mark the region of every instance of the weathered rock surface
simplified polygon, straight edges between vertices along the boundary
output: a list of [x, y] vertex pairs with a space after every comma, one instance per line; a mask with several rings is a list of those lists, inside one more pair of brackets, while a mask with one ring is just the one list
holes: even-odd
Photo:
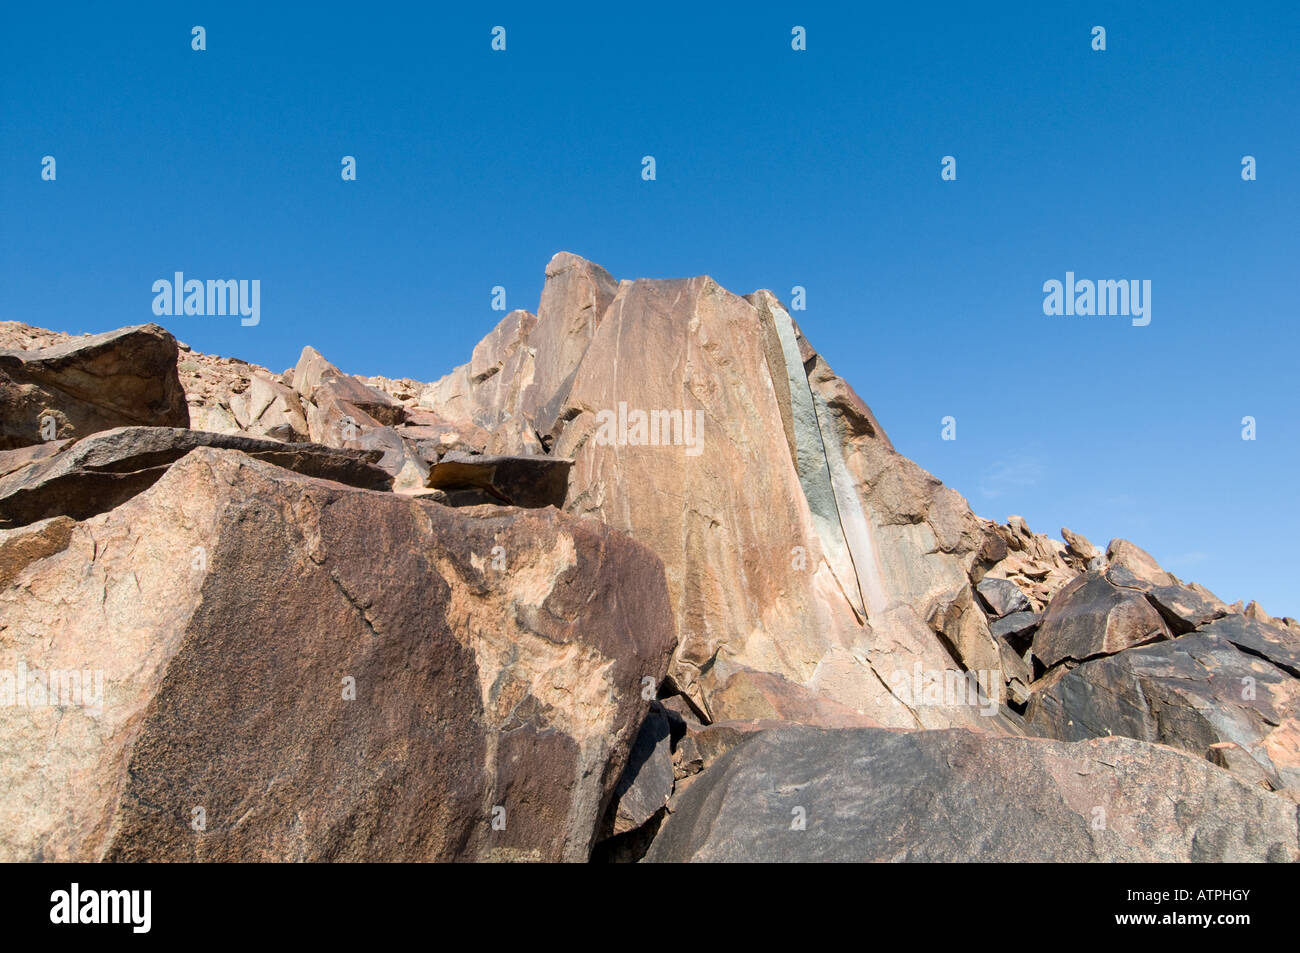
[[[770, 291], [736, 296], [707, 279], [617, 281], [597, 265], [563, 252], [551, 260], [537, 313], [511, 311], [460, 366], [437, 383], [346, 374], [310, 346], [285, 373], [194, 352], [154, 326], [78, 338], [0, 321], [0, 596], [0, 681], [20, 660], [41, 670], [105, 671], [108, 706], [92, 720], [73, 705], [18, 718], [0, 704], [0, 858], [219, 859], [586, 859], [597, 839], [599, 859], [670, 858], [1293, 859], [1296, 813], [1277, 815], [1278, 799], [1300, 797], [1300, 624], [1180, 580], [1126, 539], [1100, 549], [1069, 528], [1052, 540], [1013, 515], [1003, 525], [975, 517], [963, 497], [898, 453], [867, 405], [828, 365]], [[829, 791], [802, 832], [760, 829], [782, 796]], [[807, 751], [785, 748], [792, 723], [840, 730], [798, 735]], [[1068, 741], [1127, 735], [1081, 745], [1004, 737], [1031, 731]], [[197, 430], [137, 426], [166, 417]], [[204, 832], [188, 826], [197, 807], [210, 819]]]
[[1068, 555], [1075, 559], [1082, 569], [1094, 568], [1093, 561], [1098, 559], [1101, 555], [1100, 551], [1085, 537], [1064, 527], [1060, 530], [1062, 538], [1065, 542]]
[[[664, 559], [681, 645], [672, 669], [673, 682], [702, 708], [737, 669], [772, 673], [887, 725], [965, 724], [970, 712], [911, 708], [889, 693], [885, 679], [916, 664], [938, 671], [958, 665], [926, 622], [970, 589], [968, 570], [984, 537], [961, 497], [895, 453], [864, 403], [813, 352], [779, 303], [765, 292], [740, 299], [706, 278], [609, 283], [591, 266], [563, 256], [553, 263], [537, 319], [509, 318], [470, 365], [431, 388], [421, 401], [450, 420], [469, 413], [480, 427], [526, 418], [553, 455], [573, 459], [566, 510], [599, 519], [645, 543]], [[511, 389], [518, 361], [541, 360], [554, 341], [569, 341], [546, 387]], [[983, 661], [998, 657], [991, 636], [974, 632], [969, 650]], [[525, 358], [524, 338], [537, 356]], [[607, 297], [603, 317], [592, 316]]]
[[712, 696], [714, 721], [784, 720], [823, 727], [879, 727], [870, 717], [772, 673], [737, 670]]
[[1067, 741], [1115, 734], [1165, 744], [1200, 755], [1219, 742], [1234, 742], [1256, 761], [1276, 787], [1300, 787], [1300, 679], [1294, 666], [1300, 637], [1280, 628], [1272, 641], [1253, 629], [1257, 624], [1238, 616], [1176, 639], [1129, 650], [1081, 664], [1031, 698], [1025, 717], [1031, 731]]
[[1033, 632], [1041, 622], [1041, 615], [1035, 612], [1019, 611], [1003, 617], [990, 624], [990, 633], [996, 639], [1012, 639], [1025, 636]]
[[7, 450], [55, 439], [81, 438], [95, 432], [122, 426], [161, 426], [188, 427], [190, 422], [184, 394], [177, 375], [177, 343], [163, 328], [150, 324], [80, 338], [66, 337], [55, 343], [32, 350], [0, 349], [0, 450]]
[[1300, 857], [1295, 803], [1218, 769], [1203, 758], [1121, 737], [1070, 744], [965, 731], [892, 732], [868, 729], [835, 731], [793, 726], [760, 732], [723, 755], [694, 780], [678, 800], [644, 859], [651, 862], [698, 861], [921, 861], [925, 862], [1160, 861], [1294, 861]]
[[982, 578], [1009, 579], [1028, 596], [1033, 611], [1042, 612], [1061, 590], [1086, 568], [1064, 543], [1032, 531], [1021, 516], [1012, 515], [1005, 524], [986, 524], [985, 541], [975, 568]]
[[[113, 510], [71, 526], [49, 523], [0, 532], [0, 563], [12, 578], [0, 592], [0, 670], [103, 673], [98, 713], [75, 703], [48, 708], [35, 700], [0, 707], [0, 860], [584, 860], [647, 709], [641, 683], [662, 678], [673, 648], [672, 620], [661, 565], [646, 549], [601, 525], [547, 510], [452, 510], [431, 502], [303, 477], [234, 451], [199, 447], [174, 464], [153, 486]], [[506, 554], [506, 570], [491, 567], [494, 546]]]
[[303, 398], [317, 404], [338, 403], [349, 409], [357, 409], [383, 426], [392, 426], [404, 422], [406, 414], [402, 405], [385, 393], [362, 383], [350, 375], [345, 374], [327, 360], [313, 347], [305, 347], [293, 374], [293, 389]]
[[1261, 658], [1295, 678], [1300, 678], [1300, 634], [1290, 627], [1262, 623], [1240, 615], [1233, 615], [1207, 623], [1198, 631], [1208, 635], [1222, 637], [1243, 651]]
[[1166, 622], [1174, 634], [1183, 634], [1229, 614], [1229, 608], [1203, 587], [1188, 586], [1176, 582], [1172, 584], [1157, 584], [1135, 575], [1123, 565], [1116, 565], [1107, 569], [1104, 574], [1107, 580], [1116, 586], [1133, 589], [1145, 594], [1148, 600]]
[[1099, 570], [1077, 577], [1063, 589], [1052, 602], [1033, 639], [1033, 656], [1049, 669], [1064, 660], [1082, 661], [1102, 655], [1112, 654], [1128, 647], [1170, 638], [1171, 634], [1164, 621], [1142, 594], [1112, 585]]
[[1151, 555], [1136, 545], [1124, 539], [1113, 539], [1108, 546], [1106, 556], [1107, 566], [1122, 568], [1137, 578], [1153, 586], [1175, 586], [1180, 584], [1177, 578], [1163, 570]]
[[379, 455], [333, 449], [313, 444], [284, 444], [276, 441], [174, 428], [130, 427], [101, 432], [77, 442], [61, 444], [58, 453], [45, 456], [0, 477], [0, 527], [17, 526], [60, 515], [80, 520], [116, 507], [155, 483], [172, 463], [199, 446], [232, 449], [298, 473], [369, 489], [390, 489], [392, 477], [372, 465]]

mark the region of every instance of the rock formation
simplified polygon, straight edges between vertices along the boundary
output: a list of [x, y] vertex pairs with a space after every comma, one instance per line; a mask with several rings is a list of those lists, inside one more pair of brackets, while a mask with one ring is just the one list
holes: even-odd
[[1051, 540], [1014, 515], [1003, 525], [976, 516], [962, 496], [898, 453], [866, 403], [833, 371], [770, 291], [736, 296], [708, 278], [620, 281], [587, 260], [563, 252], [551, 260], [537, 313], [511, 311], [452, 372], [434, 382], [350, 376], [309, 345], [285, 373], [194, 352], [154, 325], [83, 337], [0, 323], [0, 859], [865, 860], [1296, 860], [1300, 776], [1300, 625], [1179, 580], [1122, 538], [1101, 549], [1068, 528]]

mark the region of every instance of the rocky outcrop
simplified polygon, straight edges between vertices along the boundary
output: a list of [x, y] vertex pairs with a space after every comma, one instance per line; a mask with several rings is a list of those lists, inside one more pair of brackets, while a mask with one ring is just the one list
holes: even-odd
[[1123, 538], [1101, 549], [1067, 527], [1053, 540], [1011, 515], [1003, 525], [974, 516], [964, 497], [898, 453], [866, 403], [837, 375], [770, 291], [737, 296], [707, 278], [618, 281], [598, 266], [564, 252], [551, 259], [537, 313], [510, 311], [460, 366], [435, 383], [347, 374], [310, 345], [285, 373], [193, 351], [154, 326], [79, 338], [2, 322], [0, 329], [0, 642], [0, 859], [937, 860], [1297, 860], [1295, 801], [1300, 797], [1300, 623], [1181, 580]]
[[100, 430], [132, 425], [188, 427], [190, 422], [184, 395], [177, 374], [177, 342], [164, 328], [150, 324], [89, 336], [63, 338], [32, 350], [0, 349], [0, 450], [9, 450], [49, 441], [80, 438]]
[[572, 458], [565, 509], [577, 515], [595, 517], [647, 544], [664, 560], [680, 641], [671, 679], [701, 710], [711, 711], [713, 695], [739, 670], [770, 673], [884, 724], [907, 726], [971, 723], [978, 716], [968, 707], [939, 708], [908, 704], [890, 691], [887, 681], [920, 665], [927, 672], [997, 666], [998, 652], [982, 618], [973, 615], [950, 651], [930, 622], [950, 603], [969, 597], [969, 570], [984, 539], [983, 529], [959, 496], [895, 452], [869, 410], [814, 352], [778, 301], [767, 292], [738, 298], [707, 278], [615, 283], [601, 268], [566, 254], [551, 262], [538, 313], [512, 312], [476, 350], [472, 361], [425, 390], [420, 403], [447, 420], [487, 428], [509, 453]]
[[[33, 674], [21, 704], [0, 706], [0, 860], [585, 860], [649, 704], [643, 690], [663, 676], [675, 639], [661, 565], [646, 549], [600, 525], [547, 510], [451, 510], [436, 503], [304, 477], [232, 450], [196, 447], [150, 487], [115, 509], [72, 525], [48, 523], [0, 532], [0, 563], [11, 580], [0, 594], [4, 668]], [[35, 684], [59, 672], [87, 675], [76, 697], [51, 707]]]
[[129, 427], [102, 432], [74, 443], [65, 440], [54, 447], [58, 451], [14, 468], [0, 478], [0, 527], [13, 527], [61, 515], [80, 520], [114, 508], [154, 484], [175, 461], [199, 446], [231, 449], [302, 474], [370, 489], [390, 489], [392, 478], [373, 464], [379, 454], [334, 449], [312, 444], [285, 444], [274, 441], [172, 428]]
[[948, 862], [1293, 861], [1299, 858], [1295, 803], [1242, 780], [1198, 757], [1121, 737], [1072, 744], [963, 731], [890, 732], [870, 729], [828, 730], [796, 726], [759, 731], [712, 763], [684, 792], [644, 858], [649, 862], [896, 861]]

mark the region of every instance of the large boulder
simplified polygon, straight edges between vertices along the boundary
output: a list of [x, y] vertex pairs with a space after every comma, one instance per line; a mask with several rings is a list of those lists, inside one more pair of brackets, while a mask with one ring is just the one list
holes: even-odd
[[982, 601], [988, 608], [993, 618], [998, 619], [1017, 612], [1030, 610], [1030, 602], [1019, 586], [1009, 580], [990, 577], [986, 577], [979, 582], [976, 588]]
[[[308, 478], [230, 450], [199, 447], [174, 464], [153, 486], [120, 506], [69, 528], [47, 524], [0, 532], [0, 563], [11, 578], [0, 594], [0, 670], [25, 672], [22, 684], [0, 680], [0, 692], [23, 693], [0, 707], [0, 860], [561, 860], [584, 861], [649, 704], [644, 691], [663, 677], [675, 639], [661, 564], [648, 550], [596, 522], [575, 520], [554, 510], [449, 509], [432, 502]], [[9, 535], [39, 532], [46, 536], [11, 548]], [[56, 707], [46, 703], [51, 681], [62, 694]], [[86, 675], [71, 698], [67, 674]]]
[[301, 397], [318, 405], [337, 403], [347, 408], [357, 408], [384, 427], [402, 423], [406, 416], [405, 408], [390, 396], [341, 371], [327, 360], [314, 348], [308, 346], [303, 349], [293, 375], [293, 388]]
[[20, 525], [63, 514], [81, 520], [119, 505], [154, 484], [175, 461], [199, 446], [232, 449], [301, 474], [369, 489], [390, 489], [392, 478], [373, 464], [379, 454], [335, 449], [313, 444], [285, 444], [278, 441], [173, 428], [130, 427], [101, 432], [75, 443], [60, 443], [57, 453], [34, 459], [0, 477], [0, 528]]
[[793, 726], [757, 732], [706, 767], [676, 802], [645, 858], [652, 862], [914, 861], [935, 862], [1295, 861], [1300, 858], [1295, 802], [1242, 781], [1200, 757], [1122, 737], [1070, 744], [953, 729], [940, 731], [829, 730]]
[[1171, 577], [1163, 579], [1158, 574], [1153, 582], [1149, 575], [1140, 577], [1125, 565], [1118, 564], [1105, 569], [1105, 578], [1115, 586], [1133, 589], [1144, 594], [1175, 635], [1183, 634], [1229, 614], [1229, 607], [1203, 587], [1182, 584]]
[[190, 421], [186, 400], [177, 373], [178, 342], [163, 328], [150, 324], [79, 338], [72, 338], [35, 350], [0, 350], [0, 450], [8, 450], [49, 440], [82, 438], [94, 432], [124, 426], [156, 426], [189, 427]]
[[[1300, 679], [1284, 658], [1268, 659], [1266, 643], [1250, 639], [1249, 627], [1258, 625], [1242, 618], [1241, 623], [1228, 622], [1168, 641], [1132, 649], [1084, 663], [1032, 696], [1025, 716], [1033, 732], [1068, 741], [1115, 735], [1166, 744], [1203, 756], [1217, 743], [1236, 742], [1278, 786], [1300, 787]], [[1290, 655], [1300, 648], [1300, 636], [1289, 634]], [[1278, 632], [1279, 642], [1287, 637], [1288, 629]], [[1233, 632], [1237, 635], [1243, 646], [1234, 643]]]
[[1098, 569], [1078, 577], [1067, 585], [1052, 602], [1033, 638], [1032, 649], [1034, 657], [1049, 669], [1064, 661], [1081, 661], [1117, 652], [1129, 647], [1170, 638], [1172, 633], [1160, 615], [1140, 592], [1114, 586]]

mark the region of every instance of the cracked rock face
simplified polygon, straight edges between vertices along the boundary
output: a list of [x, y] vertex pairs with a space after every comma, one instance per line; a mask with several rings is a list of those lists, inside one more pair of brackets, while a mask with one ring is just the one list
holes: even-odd
[[[1266, 626], [1237, 615], [1170, 641], [1128, 650], [1081, 665], [1033, 696], [1026, 714], [1030, 731], [1058, 739], [1075, 740], [1114, 734], [1168, 745], [1208, 757], [1213, 746], [1231, 741], [1256, 763], [1254, 768], [1276, 788], [1300, 787], [1300, 646], [1300, 636], [1283, 627]], [[1225, 768], [1236, 769], [1242, 762], [1224, 762]]]
[[1215, 743], [1234, 741], [1277, 781], [1276, 787], [1296, 786], [1300, 779], [1300, 735], [1296, 729], [1300, 683], [1218, 637], [1192, 634], [1172, 642], [1135, 649], [1082, 665], [1033, 698], [1028, 715], [1030, 727], [1043, 734], [1072, 740], [1113, 734], [1166, 744], [1204, 755]]
[[23, 703], [0, 708], [0, 860], [584, 860], [649, 703], [642, 689], [662, 679], [675, 641], [661, 565], [646, 549], [592, 521], [577, 521], [554, 510], [450, 509], [431, 502], [304, 477], [233, 451], [201, 447], [188, 453], [149, 488], [109, 512], [72, 524], [63, 517], [0, 533], [0, 568], [9, 580], [0, 598], [0, 669], [88, 673], [82, 703], [50, 708], [30, 685]]
[[[426, 389], [420, 402], [447, 419], [490, 428], [514, 455], [541, 452], [572, 460], [565, 510], [595, 517], [650, 547], [664, 561], [680, 645], [671, 669], [672, 682], [708, 712], [712, 696], [739, 670], [770, 673], [883, 724], [910, 727], [979, 723], [970, 706], [914, 706], [890, 691], [890, 680], [917, 667], [939, 672], [960, 667], [928, 621], [948, 605], [970, 596], [969, 572], [985, 534], [963, 499], [894, 451], [869, 409], [820, 359], [776, 298], [764, 291], [742, 299], [707, 279], [614, 281], [600, 267], [563, 253], [552, 260], [537, 316], [514, 312], [477, 348], [472, 361]], [[959, 644], [967, 663], [996, 664], [999, 652], [982, 618], [971, 615]]]

